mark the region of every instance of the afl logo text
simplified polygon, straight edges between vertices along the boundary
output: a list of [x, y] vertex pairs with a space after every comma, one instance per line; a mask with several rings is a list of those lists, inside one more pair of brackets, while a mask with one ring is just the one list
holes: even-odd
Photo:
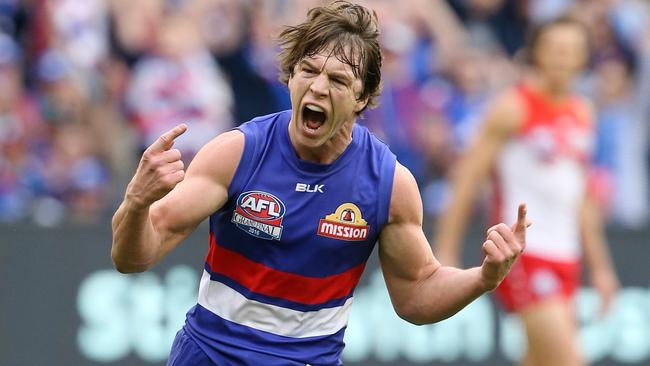
[[271, 240], [280, 240], [282, 232], [282, 220], [285, 213], [285, 205], [280, 199], [270, 193], [259, 191], [249, 191], [243, 193], [238, 197], [236, 207], [233, 213], [232, 222], [240, 229], [251, 235], [262, 239]]

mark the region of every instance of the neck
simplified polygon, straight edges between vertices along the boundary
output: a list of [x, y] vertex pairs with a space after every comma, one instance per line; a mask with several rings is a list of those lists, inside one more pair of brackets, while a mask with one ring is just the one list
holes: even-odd
[[529, 84], [540, 93], [546, 97], [551, 100], [557, 101], [561, 100], [565, 98], [571, 94], [570, 82], [553, 82], [542, 77], [538, 75], [534, 75], [529, 81]]
[[299, 142], [295, 135], [295, 130], [293, 127], [293, 119], [289, 124], [289, 137], [296, 154], [301, 160], [314, 163], [325, 164], [330, 164], [336, 161], [343, 153], [352, 141], [352, 132], [355, 121], [354, 119], [344, 123], [323, 145], [314, 147], [304, 145]]

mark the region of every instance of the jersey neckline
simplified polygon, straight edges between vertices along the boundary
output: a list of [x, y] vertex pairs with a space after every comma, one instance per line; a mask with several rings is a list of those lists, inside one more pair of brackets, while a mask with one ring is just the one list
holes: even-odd
[[341, 155], [333, 162], [329, 164], [310, 162], [300, 159], [297, 155], [289, 136], [288, 128], [292, 112], [290, 109], [282, 112], [278, 119], [278, 125], [275, 132], [281, 141], [280, 149], [286, 161], [296, 168], [301, 171], [312, 173], [324, 173], [338, 170], [349, 163], [354, 156], [360, 145], [361, 135], [361, 130], [355, 121], [353, 129], [352, 140]]

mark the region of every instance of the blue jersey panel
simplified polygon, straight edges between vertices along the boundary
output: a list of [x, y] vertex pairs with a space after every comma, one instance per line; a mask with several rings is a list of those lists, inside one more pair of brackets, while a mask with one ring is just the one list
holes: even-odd
[[[289, 110], [246, 123], [239, 128], [246, 134], [246, 146], [244, 155], [230, 189], [230, 198], [225, 207], [211, 217], [211, 228], [218, 243], [255, 261], [279, 270], [308, 276], [321, 277], [343, 272], [366, 261], [374, 246], [377, 236], [387, 219], [395, 162], [395, 156], [363, 126], [355, 125], [352, 142], [338, 160], [329, 165], [317, 164], [302, 161], [296, 156], [288, 136]], [[269, 208], [252, 198], [244, 197], [252, 215], [237, 215], [238, 224], [233, 222], [238, 200], [247, 192], [262, 192], [272, 195], [274, 207], [283, 206], [281, 221], [261, 228], [270, 231], [275, 230], [278, 235], [261, 238], [246, 230], [256, 230], [256, 224], [267, 217], [253, 210]], [[356, 215], [357, 222], [365, 222], [358, 236], [354, 236], [352, 225], [337, 225]], [[344, 208], [338, 214], [346, 217], [332, 217], [345, 203], [353, 206]], [[271, 214], [278, 214], [275, 209]]]

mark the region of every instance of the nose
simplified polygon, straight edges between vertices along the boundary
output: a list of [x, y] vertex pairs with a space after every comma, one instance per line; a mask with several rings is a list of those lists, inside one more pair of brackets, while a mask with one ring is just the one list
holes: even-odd
[[318, 76], [314, 78], [311, 84], [309, 89], [314, 95], [318, 97], [322, 97], [327, 96], [329, 89], [329, 81], [325, 73], [318, 74]]

